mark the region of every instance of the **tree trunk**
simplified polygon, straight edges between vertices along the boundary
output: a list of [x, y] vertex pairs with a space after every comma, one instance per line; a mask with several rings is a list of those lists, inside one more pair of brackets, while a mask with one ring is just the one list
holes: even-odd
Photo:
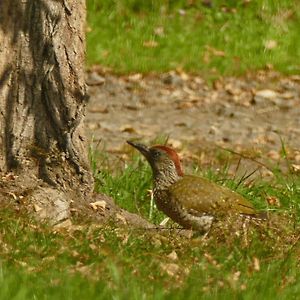
[[83, 131], [83, 120], [87, 99], [84, 68], [85, 48], [85, 0], [0, 0], [0, 150], [0, 191], [9, 186], [5, 193], [11, 195], [17, 200], [33, 206], [41, 218], [49, 218], [53, 224], [68, 217], [70, 202], [87, 199], [92, 191], [93, 183], [87, 157], [87, 150]]

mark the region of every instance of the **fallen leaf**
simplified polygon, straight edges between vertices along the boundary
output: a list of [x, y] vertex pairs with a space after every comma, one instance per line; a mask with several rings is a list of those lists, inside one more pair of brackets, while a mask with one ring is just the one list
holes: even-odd
[[72, 223], [70, 219], [68, 219], [64, 220], [65, 221], [59, 223], [54, 226], [55, 229], [62, 228], [67, 228], [73, 225], [72, 224]]
[[137, 133], [135, 129], [130, 125], [123, 125], [122, 127], [121, 125], [120, 131], [123, 132], [133, 133]]
[[206, 45], [205, 48], [214, 56], [220, 57], [224, 57], [226, 56], [224, 51], [217, 49], [208, 45]]
[[276, 206], [279, 207], [281, 206], [280, 202], [278, 198], [274, 196], [267, 196], [266, 199], [267, 203], [272, 206]]
[[98, 201], [90, 203], [90, 205], [94, 210], [98, 210], [99, 207], [102, 211], [105, 210], [107, 204], [106, 201], [102, 200], [101, 200], [99, 201]]
[[186, 15], [186, 11], [183, 9], [179, 9], [178, 11], [179, 15], [183, 16]]
[[260, 97], [265, 99], [269, 99], [271, 100], [278, 97], [277, 91], [276, 93], [274, 90], [264, 89], [266, 90], [260, 90], [255, 93], [255, 97]]
[[294, 157], [295, 161], [299, 163], [300, 161], [300, 153], [296, 153]]
[[239, 271], [235, 272], [232, 276], [232, 280], [234, 281], [238, 281], [240, 277], [241, 273], [242, 272]]
[[94, 130], [102, 127], [101, 126], [99, 123], [90, 123], [89, 122], [88, 127], [90, 130]]
[[143, 46], [147, 48], [156, 48], [158, 46], [158, 42], [157, 42], [153, 40], [148, 40], [150, 41], [145, 41], [143, 42]]
[[194, 103], [193, 103], [189, 101], [183, 101], [185, 102], [180, 102], [176, 107], [176, 109], [180, 109], [179, 110], [183, 109], [187, 109], [191, 108], [195, 106]]
[[279, 160], [280, 158], [280, 154], [275, 150], [270, 150], [267, 154], [268, 157], [275, 160]]
[[36, 204], [33, 205], [34, 207], [35, 212], [38, 212], [42, 210], [42, 208]]
[[6, 175], [2, 176], [2, 180], [6, 180], [4, 181], [9, 180], [14, 180], [18, 177], [16, 176], [12, 173], [7, 173]]
[[178, 260], [178, 256], [176, 252], [175, 251], [174, 249], [172, 252], [167, 255], [168, 258], [174, 261]]
[[158, 36], [163, 37], [164, 35], [164, 28], [160, 26], [161, 27], [156, 27], [154, 30], [154, 34]]
[[277, 41], [273, 40], [268, 40], [264, 42], [264, 45], [265, 49], [271, 50], [277, 47], [278, 43], [277, 45]]
[[174, 276], [179, 273], [180, 268], [177, 264], [173, 263], [161, 263], [160, 266], [162, 270], [168, 274], [168, 275], [173, 277]]
[[89, 248], [94, 251], [98, 249], [98, 247], [94, 244], [89, 244]]
[[281, 95], [282, 98], [287, 100], [291, 99], [295, 97], [294, 93], [290, 92], [286, 92], [282, 94]]
[[259, 270], [260, 272], [260, 262], [258, 258], [257, 257], [253, 257], [253, 270], [258, 272]]
[[78, 265], [80, 266], [76, 266], [74, 270], [75, 272], [79, 272], [80, 274], [84, 276], [88, 276], [90, 275], [92, 271], [91, 269], [91, 265]]
[[142, 79], [142, 75], [141, 73], [137, 73], [135, 74], [129, 75], [128, 78], [129, 81], [137, 82], [141, 80]]
[[94, 107], [90, 107], [88, 110], [89, 112], [94, 113], [108, 113], [109, 111], [107, 106], [92, 106]]
[[17, 200], [17, 196], [13, 193], [11, 192], [6, 193], [14, 198], [14, 200]]
[[297, 173], [299, 173], [300, 171], [300, 165], [296, 164], [292, 164], [293, 171]]
[[217, 261], [213, 259], [213, 257], [208, 253], [204, 253], [204, 257], [206, 258], [209, 263], [215, 266], [217, 265]]
[[240, 88], [231, 83], [229, 83], [225, 85], [225, 90], [231, 95], [240, 95], [242, 91], [241, 90]]
[[[181, 70], [178, 71], [179, 75], [183, 81], [187, 81], [190, 80], [190, 76], [185, 72]], [[183, 87], [183, 89], [186, 89], [186, 87]]]
[[126, 218], [122, 215], [118, 213], [116, 213], [115, 217], [117, 217], [115, 218], [125, 224], [127, 224]]

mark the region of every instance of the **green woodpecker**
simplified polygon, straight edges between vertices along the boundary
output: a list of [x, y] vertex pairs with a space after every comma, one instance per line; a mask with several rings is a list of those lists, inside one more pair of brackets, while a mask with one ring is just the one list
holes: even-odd
[[172, 148], [161, 145], [157, 145], [152, 147], [148, 147], [142, 144], [129, 141], [127, 143], [137, 149], [147, 160], [151, 166], [153, 174], [153, 190], [154, 198], [157, 208], [163, 212], [174, 221], [179, 224], [184, 228], [196, 230], [202, 232], [207, 232], [210, 228], [214, 220], [231, 215], [239, 215], [252, 218], [263, 218], [262, 214], [258, 213], [251, 203], [239, 194], [225, 187], [216, 184], [202, 177], [188, 175], [184, 175], [178, 154]]

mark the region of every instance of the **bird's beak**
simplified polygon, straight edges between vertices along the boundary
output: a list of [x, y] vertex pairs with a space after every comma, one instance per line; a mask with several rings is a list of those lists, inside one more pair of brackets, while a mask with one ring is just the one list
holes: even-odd
[[148, 159], [150, 155], [150, 149], [146, 146], [142, 144], [138, 143], [130, 142], [132, 141], [127, 141], [127, 143], [135, 148]]

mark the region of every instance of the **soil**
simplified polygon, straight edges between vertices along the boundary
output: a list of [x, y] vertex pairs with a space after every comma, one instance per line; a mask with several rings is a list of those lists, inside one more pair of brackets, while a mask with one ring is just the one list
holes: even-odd
[[119, 153], [125, 151], [126, 140], [137, 139], [146, 143], [151, 143], [158, 136], [168, 136], [168, 143], [179, 150], [183, 156], [188, 156], [192, 153], [199, 155], [207, 149], [225, 148], [238, 153], [249, 153], [265, 161], [282, 159], [282, 141], [295, 166], [300, 162], [300, 138], [300, 76], [283, 76], [273, 71], [262, 71], [239, 78], [232, 77], [219, 79], [209, 84], [200, 77], [174, 71], [164, 74], [118, 76], [105, 72], [99, 68], [90, 71], [87, 82], [89, 86], [90, 99], [86, 119], [86, 125], [89, 139], [96, 144], [103, 143], [107, 151]]

